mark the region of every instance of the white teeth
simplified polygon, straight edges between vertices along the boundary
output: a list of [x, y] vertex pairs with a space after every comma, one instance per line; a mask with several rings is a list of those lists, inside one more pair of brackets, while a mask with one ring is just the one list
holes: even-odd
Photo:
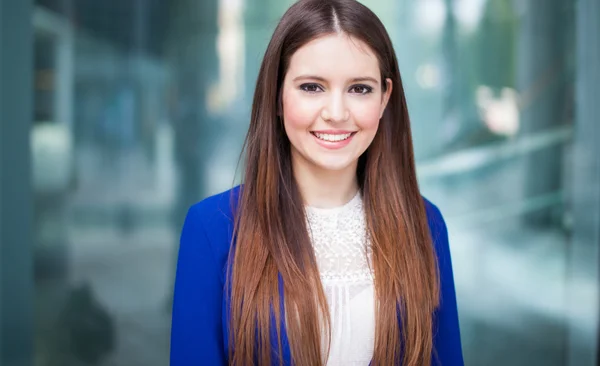
[[314, 135], [318, 138], [322, 140], [332, 142], [336, 142], [344, 140], [348, 138], [352, 135], [352, 133], [342, 134], [328, 134], [316, 133], [315, 131]]

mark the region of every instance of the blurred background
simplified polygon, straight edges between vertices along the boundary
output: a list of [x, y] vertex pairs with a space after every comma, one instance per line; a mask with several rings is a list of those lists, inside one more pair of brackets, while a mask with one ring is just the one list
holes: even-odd
[[[156, 366], [168, 364], [171, 296], [179, 234], [187, 207], [205, 197], [231, 187], [248, 121], [254, 85], [263, 53], [278, 20], [292, 0], [0, 0], [0, 238], [1, 290], [0, 364], [48, 366]], [[600, 1], [591, 0], [363, 0], [386, 25], [396, 48], [411, 115], [419, 178], [423, 194], [439, 206], [448, 222], [458, 298], [464, 354], [466, 365], [595, 365], [598, 361], [598, 293], [600, 245]]]

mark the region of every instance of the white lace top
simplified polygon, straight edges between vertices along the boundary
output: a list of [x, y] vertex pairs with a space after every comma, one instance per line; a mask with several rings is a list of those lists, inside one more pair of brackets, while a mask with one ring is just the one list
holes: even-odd
[[370, 247], [367, 240], [364, 210], [361, 196], [358, 192], [353, 199], [341, 207], [327, 209], [306, 207], [308, 229], [315, 251], [322, 281], [329, 305], [331, 320], [331, 344], [327, 366], [368, 366], [373, 355], [375, 329], [373, 276], [367, 261], [370, 256]]

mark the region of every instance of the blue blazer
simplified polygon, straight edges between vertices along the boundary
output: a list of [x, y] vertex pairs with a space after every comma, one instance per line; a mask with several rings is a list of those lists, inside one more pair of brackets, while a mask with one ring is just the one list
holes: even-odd
[[[189, 366], [196, 365], [219, 366], [228, 364], [228, 341], [227, 310], [224, 288], [227, 260], [233, 232], [234, 215], [231, 198], [237, 200], [240, 186], [230, 190], [207, 198], [191, 207], [186, 217], [181, 236], [174, 292], [172, 319], [170, 361], [172, 366]], [[434, 365], [452, 366], [463, 365], [455, 291], [446, 225], [440, 212], [436, 206], [425, 200], [428, 221], [437, 254], [441, 280], [441, 304], [434, 315]], [[282, 328], [282, 340], [284, 365], [290, 365], [290, 350], [284, 326]], [[276, 340], [275, 329], [271, 339]], [[278, 362], [278, 358], [273, 356], [273, 362]], [[232, 203], [237, 207], [237, 202]]]

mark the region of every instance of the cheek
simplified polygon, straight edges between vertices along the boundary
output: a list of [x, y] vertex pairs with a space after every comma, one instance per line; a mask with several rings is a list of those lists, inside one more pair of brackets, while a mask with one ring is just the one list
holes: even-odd
[[360, 105], [357, 105], [353, 112], [354, 119], [357, 125], [361, 130], [365, 131], [369, 131], [375, 133], [379, 125], [380, 115], [380, 104], [376, 101], [371, 102]]
[[312, 125], [315, 119], [315, 115], [317, 108], [304, 98], [300, 98], [294, 91], [284, 92], [282, 100], [283, 108], [283, 117], [286, 131], [295, 130], [306, 130]]

